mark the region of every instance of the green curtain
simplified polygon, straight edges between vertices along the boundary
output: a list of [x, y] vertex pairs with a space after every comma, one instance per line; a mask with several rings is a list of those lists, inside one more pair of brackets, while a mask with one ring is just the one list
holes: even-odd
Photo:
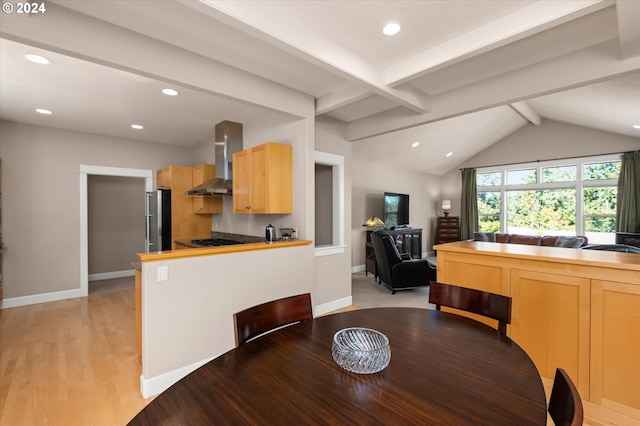
[[460, 221], [461, 240], [466, 240], [473, 239], [474, 232], [478, 231], [478, 225], [477, 221], [478, 217], [477, 198], [476, 173], [476, 169], [463, 169], [462, 174], [461, 214]]
[[616, 219], [616, 231], [622, 232], [640, 233], [640, 151], [623, 153], [622, 158], [620, 176], [618, 182], [617, 206]]

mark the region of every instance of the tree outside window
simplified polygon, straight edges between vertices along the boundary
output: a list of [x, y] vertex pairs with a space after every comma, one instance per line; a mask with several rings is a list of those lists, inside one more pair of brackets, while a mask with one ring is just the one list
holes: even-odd
[[617, 184], [621, 163], [619, 155], [605, 157], [548, 162], [541, 162], [534, 165], [513, 165], [484, 170], [480, 169], [477, 173], [478, 199], [478, 218], [479, 230], [483, 232], [504, 232], [534, 235], [586, 235], [591, 243], [613, 243], [615, 239], [617, 190]]

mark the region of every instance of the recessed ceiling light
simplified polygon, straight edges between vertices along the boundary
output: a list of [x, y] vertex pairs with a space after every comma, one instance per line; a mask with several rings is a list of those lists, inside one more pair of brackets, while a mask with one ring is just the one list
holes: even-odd
[[50, 64], [51, 62], [50, 60], [42, 56], [34, 54], [28, 54], [24, 57], [28, 60], [34, 63], [41, 64]]
[[384, 35], [390, 36], [395, 35], [399, 33], [401, 29], [400, 25], [396, 23], [389, 23], [384, 26], [382, 31]]
[[632, 126], [633, 128], [640, 129], [640, 124], [636, 124]]
[[52, 111], [45, 109], [39, 108], [35, 110], [35, 111], [41, 114], [47, 115], [51, 115], [52, 113]]
[[166, 89], [162, 89], [162, 93], [169, 96], [175, 96], [179, 94], [180, 93], [176, 90], [169, 88], [164, 88]]
[[446, 154], [446, 157], [449, 157], [453, 155], [453, 152], [450, 152]]
[[420, 142], [414, 142], [411, 146], [412, 148], [416, 148], [415, 147], [419, 146]]
[[132, 123], [131, 128], [138, 130], [142, 130], [144, 127], [141, 125], [137, 124], [133, 124]]

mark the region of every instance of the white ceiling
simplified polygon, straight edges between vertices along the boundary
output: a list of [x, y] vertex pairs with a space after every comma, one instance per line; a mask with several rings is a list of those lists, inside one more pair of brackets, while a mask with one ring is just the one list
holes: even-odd
[[[190, 146], [212, 139], [214, 124], [225, 119], [244, 123], [282, 117], [285, 113], [229, 97], [198, 84], [190, 68], [204, 60], [223, 63], [316, 98], [316, 114], [341, 122], [358, 158], [441, 175], [521, 127], [549, 119], [636, 137], [640, 143], [640, 130], [631, 127], [640, 121], [640, 2], [631, 0], [507, 1], [464, 0], [384, 1], [199, 1], [147, 0], [143, 1], [50, 1], [44, 14], [27, 16], [4, 12], [0, 18], [0, 119], [169, 144]], [[392, 20], [404, 27], [396, 37], [382, 36], [381, 27]], [[36, 65], [23, 59], [26, 53], [38, 53], [53, 61], [48, 65]], [[180, 96], [170, 98], [159, 93], [167, 84], [179, 90]], [[49, 117], [34, 113], [36, 107], [54, 111]], [[144, 131], [130, 129], [132, 123], [144, 123]], [[409, 146], [418, 140], [420, 146], [414, 149]]]

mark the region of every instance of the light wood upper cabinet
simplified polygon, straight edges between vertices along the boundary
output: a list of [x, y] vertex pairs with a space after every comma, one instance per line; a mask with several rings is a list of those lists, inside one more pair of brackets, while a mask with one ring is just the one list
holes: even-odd
[[233, 154], [233, 206], [234, 213], [273, 214], [292, 214], [292, 146], [272, 142], [268, 142]]
[[[223, 201], [222, 196], [200, 195], [191, 196], [193, 201], [193, 212], [197, 214], [221, 214], [223, 211]], [[215, 178], [215, 166], [211, 164], [201, 164], [193, 167], [193, 187]]]
[[209, 238], [211, 230], [211, 217], [208, 215], [200, 215], [194, 214], [194, 202], [191, 196], [186, 195], [186, 191], [190, 189], [194, 186], [193, 179], [193, 167], [185, 166], [172, 165], [157, 171], [157, 185], [158, 189], [171, 189], [171, 195], [172, 242], [172, 249], [176, 249], [174, 241], [177, 239], [190, 239]]
[[171, 189], [171, 170], [169, 166], [164, 168], [157, 171], [156, 184], [156, 189]]

